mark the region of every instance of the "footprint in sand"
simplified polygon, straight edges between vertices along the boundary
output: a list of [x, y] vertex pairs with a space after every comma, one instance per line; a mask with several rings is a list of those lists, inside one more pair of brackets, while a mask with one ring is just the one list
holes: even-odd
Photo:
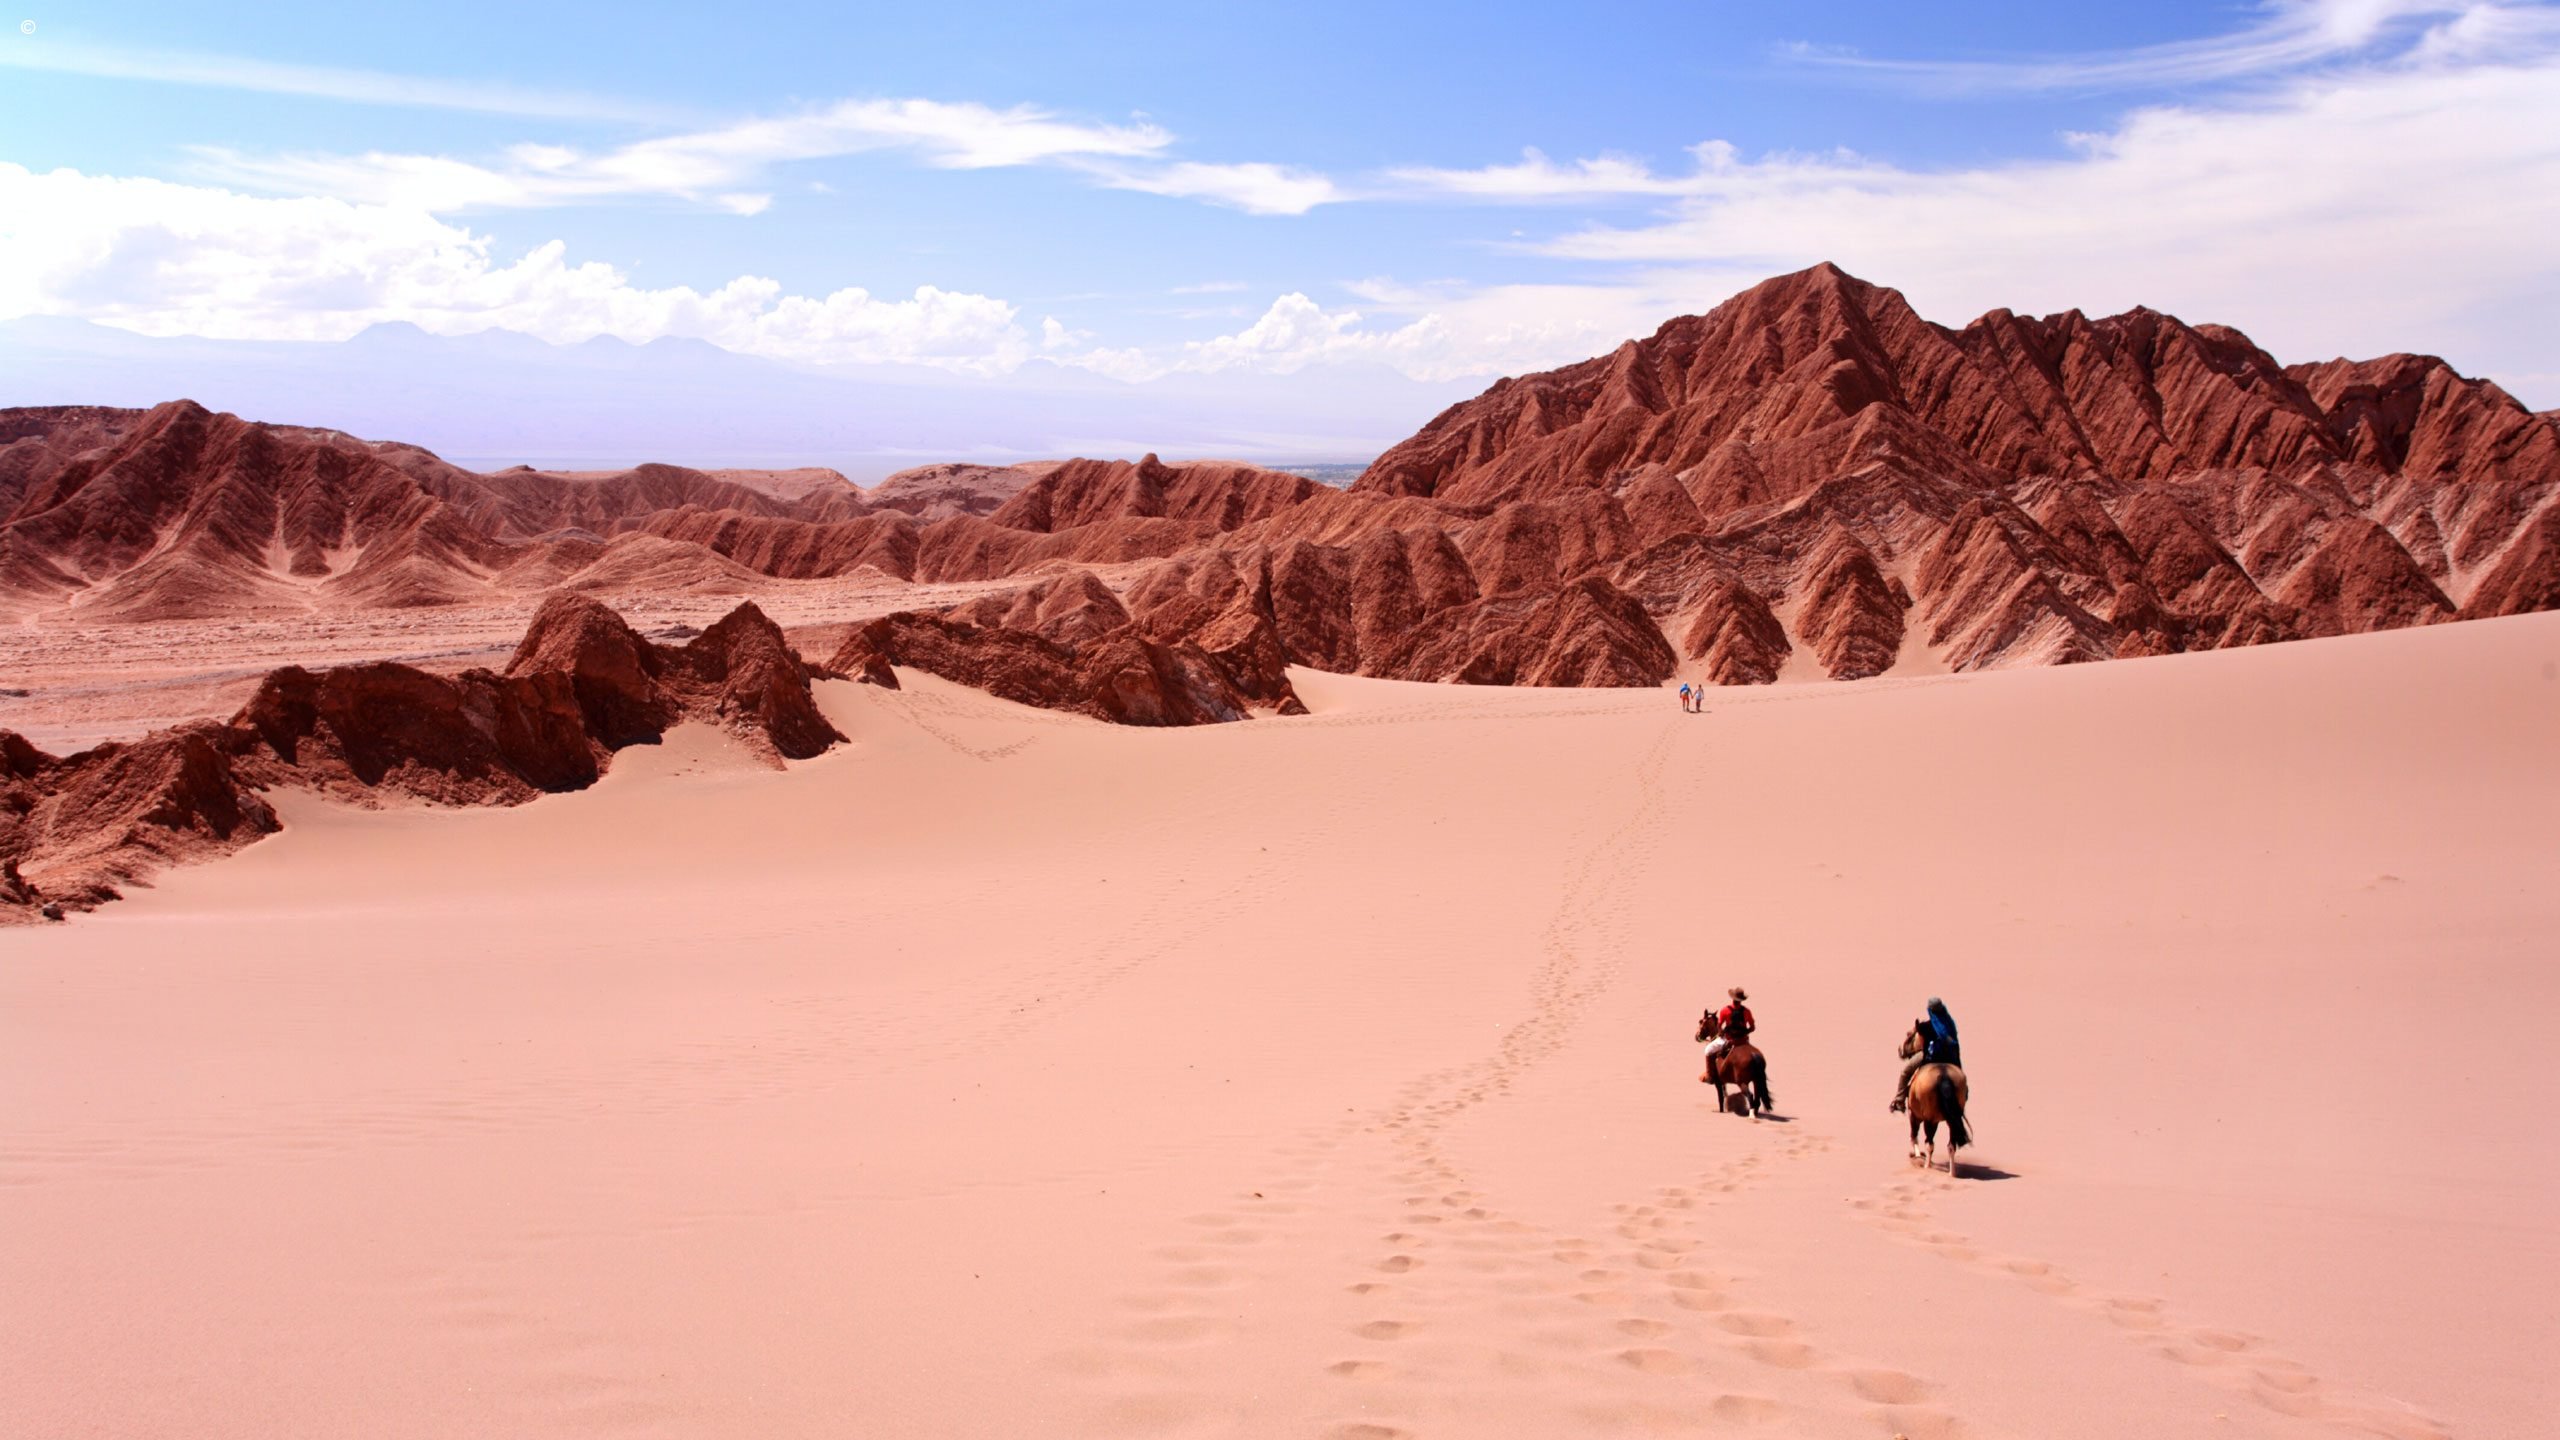
[[1845, 1377], [1853, 1390], [1864, 1399], [1880, 1404], [1904, 1405], [1925, 1399], [1935, 1389], [1929, 1383], [1904, 1372], [1886, 1369], [1864, 1369], [1845, 1372]]
[[1734, 1312], [1722, 1315], [1716, 1323], [1722, 1328], [1734, 1334], [1761, 1338], [1780, 1337], [1793, 1334], [1795, 1323], [1783, 1316], [1757, 1312]]
[[1786, 1418], [1787, 1408], [1779, 1402], [1766, 1397], [1736, 1394], [1721, 1394], [1707, 1404], [1705, 1413], [1721, 1426], [1760, 1426], [1776, 1424]]
[[1675, 1376], [1688, 1374], [1693, 1368], [1689, 1360], [1676, 1352], [1658, 1348], [1635, 1348], [1619, 1352], [1616, 1357], [1620, 1363], [1643, 1373], [1656, 1375]]
[[1919, 1407], [1887, 1406], [1871, 1412], [1879, 1425], [1903, 1440], [1968, 1440], [1973, 1432], [1958, 1417], [1939, 1411]]
[[2109, 1320], [2123, 1328], [2148, 1331], [2163, 1328], [2163, 1322], [2160, 1315], [2161, 1302], [2152, 1299], [2112, 1298], [2104, 1301], [2104, 1313]]
[[1328, 1373], [1342, 1378], [1360, 1381], [1375, 1381], [1387, 1379], [1393, 1375], [1393, 1367], [1378, 1361], [1355, 1359], [1346, 1359], [1326, 1366]]
[[1756, 1339], [1746, 1342], [1745, 1349], [1757, 1362], [1779, 1369], [1800, 1370], [1812, 1367], [1819, 1357], [1812, 1347], [1797, 1341], [1778, 1339]]
[[1406, 1273], [1418, 1268], [1422, 1262], [1413, 1256], [1401, 1254], [1387, 1256], [1374, 1267], [1386, 1273]]
[[2262, 1368], [2252, 1372], [2252, 1378], [2255, 1383], [2285, 1394], [2305, 1394], [2316, 1388], [2319, 1382], [2315, 1376], [2289, 1365], [2284, 1369]]
[[1419, 1327], [1415, 1322], [1385, 1319], [1365, 1323], [1355, 1327], [1354, 1332], [1363, 1338], [1375, 1341], [1393, 1341], [1402, 1339], [1414, 1333]]

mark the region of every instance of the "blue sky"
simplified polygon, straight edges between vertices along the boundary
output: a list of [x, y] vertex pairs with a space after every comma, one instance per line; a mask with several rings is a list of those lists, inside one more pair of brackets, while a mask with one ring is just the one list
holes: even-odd
[[1775, 272], [1834, 258], [1952, 325], [1989, 308], [2117, 310], [2138, 303], [2241, 326], [2285, 359], [2432, 349], [2546, 407], [2560, 404], [2560, 11], [2523, 0], [2283, 0], [2270, 4], [1398, 5], [499, 6], [185, 5], [16, 0], [0, 37], [0, 316], [77, 316], [152, 335], [338, 341], [385, 320], [447, 333], [510, 328], [558, 342], [681, 335], [799, 365], [920, 365], [998, 377], [1056, 364], [1141, 384], [1182, 372], [1269, 375], [1276, 394], [1391, 370], [1444, 386], [1580, 359]]

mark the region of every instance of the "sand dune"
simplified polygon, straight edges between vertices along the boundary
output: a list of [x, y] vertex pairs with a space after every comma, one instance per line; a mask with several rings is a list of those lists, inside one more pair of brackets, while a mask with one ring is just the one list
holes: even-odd
[[[1722, 693], [1697, 717], [1656, 691], [1450, 689], [1296, 672], [1310, 716], [1166, 732], [1118, 729], [910, 676], [901, 692], [830, 681], [822, 699], [853, 745], [773, 773], [698, 727], [624, 756], [593, 790], [505, 811], [353, 811], [288, 797], [283, 835], [70, 926], [0, 933], [0, 1430], [36, 1436], [1506, 1436], [1757, 1433], [1804, 1436], [2515, 1436], [2548, 1424], [2560, 1288], [2560, 1084], [2544, 1054], [2560, 920], [2560, 617], [2530, 617], [2119, 664]], [[1888, 1098], [1892, 1042], [1932, 992], [1964, 1022], [1982, 1139], [1963, 1180], [1911, 1172]], [[1699, 1005], [1731, 982], [1753, 989], [1782, 1119], [1757, 1124], [1709, 1113], [1687, 1040]]]

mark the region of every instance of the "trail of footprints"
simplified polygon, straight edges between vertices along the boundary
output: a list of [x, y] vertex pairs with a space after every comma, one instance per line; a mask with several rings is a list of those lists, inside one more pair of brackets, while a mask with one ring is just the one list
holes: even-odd
[[2113, 1294], [2082, 1284], [2059, 1266], [2037, 1258], [1996, 1255], [1935, 1223], [1930, 1203], [1954, 1181], [1916, 1173], [1887, 1187], [1880, 1195], [1852, 1198], [1848, 1203], [1872, 1223], [1951, 1262], [2005, 1276], [2067, 1308], [2101, 1319], [2165, 1360], [2274, 1412], [2331, 1426], [2342, 1433], [2396, 1440], [2454, 1440], [2448, 1427], [2397, 1402], [2338, 1393], [2306, 1367], [2274, 1352], [2263, 1338], [2234, 1329], [2182, 1324], [2157, 1297]]
[[1240, 1338], [1252, 1321], [1252, 1290], [1305, 1263], [1301, 1230], [1335, 1194], [1369, 1206], [1380, 1227], [1372, 1250], [1336, 1258], [1348, 1268], [1320, 1334], [1338, 1342], [1318, 1353], [1309, 1433], [1331, 1440], [1396, 1440], [1471, 1433], [1487, 1413], [1551, 1414], [1560, 1433], [1633, 1429], [1656, 1434], [1705, 1434], [1851, 1410], [1906, 1440], [1959, 1440], [1973, 1432], [1930, 1402], [1936, 1388], [1920, 1377], [1828, 1357], [1790, 1316], [1743, 1305], [1738, 1278], [1711, 1265], [1697, 1222], [1724, 1196], [1764, 1181], [1776, 1167], [1829, 1148], [1828, 1138], [1773, 1129], [1749, 1132], [1764, 1146], [1687, 1183], [1612, 1206], [1599, 1234], [1560, 1234], [1505, 1214], [1448, 1152], [1442, 1138], [1451, 1121], [1507, 1091], [1521, 1074], [1562, 1047], [1586, 1007], [1616, 979], [1626, 940], [1607, 887], [1635, 872], [1655, 837], [1661, 775], [1676, 731], [1669, 727], [1636, 765], [1639, 802], [1625, 823], [1595, 844], [1568, 873], [1533, 990], [1534, 1008], [1485, 1059], [1422, 1076], [1383, 1109], [1281, 1150], [1278, 1178], [1221, 1209], [1185, 1217], [1183, 1238], [1154, 1252], [1154, 1282], [1123, 1297], [1129, 1317], [1111, 1343], [1057, 1357], [1090, 1383], [1114, 1433], [1162, 1435], [1293, 1433], [1271, 1416], [1237, 1415], [1239, 1385], [1215, 1373], [1221, 1343]]

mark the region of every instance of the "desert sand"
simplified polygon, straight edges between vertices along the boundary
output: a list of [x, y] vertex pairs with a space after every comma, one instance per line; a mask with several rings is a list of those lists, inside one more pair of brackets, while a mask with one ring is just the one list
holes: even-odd
[[[355, 809], [284, 795], [285, 832], [71, 924], [0, 932], [0, 1430], [42, 1437], [1550, 1436], [1630, 1433], [1885, 1437], [2521, 1436], [2560, 1409], [2560, 1086], [2546, 1037], [2560, 999], [2560, 616], [2545, 615], [2101, 665], [1725, 691], [1690, 716], [1665, 691], [1465, 689], [1294, 672], [1311, 716], [1152, 732], [1019, 707], [912, 673], [900, 692], [828, 680], [820, 699], [853, 744], [776, 772], [699, 726], [623, 754], [593, 790], [506, 810]], [[1980, 1137], [1959, 1177], [1912, 1171], [1889, 1098], [1895, 1040], [1933, 993], [1964, 1025]], [[1730, 983], [1751, 989], [1779, 1116], [1719, 1116], [1696, 1079], [1695, 1016]]]

